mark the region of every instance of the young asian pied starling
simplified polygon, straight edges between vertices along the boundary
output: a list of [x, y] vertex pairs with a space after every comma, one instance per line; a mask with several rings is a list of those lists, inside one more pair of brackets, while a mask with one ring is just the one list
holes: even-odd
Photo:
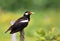
[[10, 27], [5, 33], [11, 30], [10, 34], [12, 34], [20, 31], [24, 29], [28, 24], [30, 20], [30, 15], [33, 13], [29, 11], [26, 11], [22, 17], [17, 20], [16, 21], [11, 27], [10, 25]]

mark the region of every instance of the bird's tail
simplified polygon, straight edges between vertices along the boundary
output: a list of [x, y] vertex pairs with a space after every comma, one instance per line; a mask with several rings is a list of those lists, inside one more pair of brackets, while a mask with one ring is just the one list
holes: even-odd
[[4, 32], [6, 33], [10, 30], [12, 29], [10, 28], [6, 31]]

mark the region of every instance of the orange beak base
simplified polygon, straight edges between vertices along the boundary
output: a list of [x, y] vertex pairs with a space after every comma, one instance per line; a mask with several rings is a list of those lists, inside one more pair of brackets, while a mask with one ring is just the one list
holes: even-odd
[[29, 12], [29, 14], [32, 14], [32, 12]]

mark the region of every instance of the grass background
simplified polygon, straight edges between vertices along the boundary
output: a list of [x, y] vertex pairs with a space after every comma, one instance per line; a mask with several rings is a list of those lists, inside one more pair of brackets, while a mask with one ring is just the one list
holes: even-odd
[[[25, 41], [53, 41], [50, 39], [51, 37], [56, 37], [56, 39], [54, 38], [55, 39], [52, 38], [53, 40], [54, 41], [60, 41], [60, 35], [59, 37], [60, 33], [60, 10], [50, 8], [48, 9], [47, 9], [39, 11], [31, 10], [36, 14], [32, 15], [31, 16], [31, 20], [28, 26], [24, 29], [25, 33]], [[12, 12], [7, 12], [1, 11], [0, 14], [1, 12], [0, 17], [0, 41], [11, 41], [11, 36], [8, 31], [8, 33], [3, 33], [12, 25], [10, 24], [11, 20], [15, 20], [14, 21], [18, 19], [19, 18], [24, 14], [25, 10], [24, 11]], [[18, 31], [17, 34], [17, 41], [21, 40], [20, 39], [19, 35], [20, 35]], [[48, 37], [49, 39], [45, 38]]]

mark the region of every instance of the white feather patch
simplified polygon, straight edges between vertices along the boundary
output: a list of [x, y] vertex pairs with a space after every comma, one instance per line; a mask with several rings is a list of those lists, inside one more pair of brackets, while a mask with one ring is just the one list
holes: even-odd
[[15, 22], [16, 21], [11, 21], [10, 23], [12, 26]]
[[12, 36], [11, 39], [12, 37], [11, 41], [17, 41], [16, 38], [16, 33], [15, 33], [10, 36]]
[[25, 13], [25, 15], [28, 15], [28, 13]]
[[24, 20], [20, 22], [23, 22], [21, 23], [28, 22], [28, 20]]

